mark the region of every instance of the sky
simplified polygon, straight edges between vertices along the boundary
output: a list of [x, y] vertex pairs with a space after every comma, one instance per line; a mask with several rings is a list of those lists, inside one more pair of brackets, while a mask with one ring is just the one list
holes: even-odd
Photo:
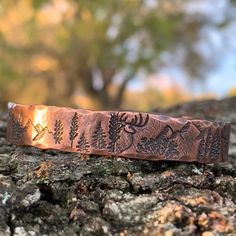
[[137, 79], [131, 81], [129, 85], [129, 89], [134, 90], [140, 90], [145, 89], [146, 85], [150, 85], [154, 88], [160, 89], [164, 89], [172, 86], [177, 83], [185, 90], [191, 93], [196, 96], [204, 94], [209, 93], [215, 94], [217, 97], [221, 98], [227, 95], [229, 91], [232, 87], [236, 87], [236, 55], [228, 51], [222, 58], [219, 63], [219, 66], [211, 73], [210, 73], [205, 81], [192, 81], [188, 80], [184, 74], [183, 74], [179, 68], [172, 67], [166, 68], [161, 71], [157, 72], [156, 74], [152, 74], [145, 78]]
[[[214, 92], [218, 93], [216, 94], [221, 97], [227, 94], [227, 93], [232, 87], [236, 87], [236, 55], [233, 55], [229, 52], [227, 56], [226, 54], [222, 59], [221, 65], [220, 66], [209, 78], [206, 82], [205, 89], [207, 91]], [[198, 90], [196, 87], [196, 91], [198, 91]]]
[[[235, 38], [236, 34], [236, 8], [232, 8], [228, 0], [199, 0], [197, 1], [193, 1], [188, 4], [184, 5], [187, 13], [193, 15], [208, 17], [212, 23], [204, 28], [202, 31], [202, 36], [196, 45], [196, 49], [202, 53], [206, 61], [216, 59], [217, 63], [215, 67], [205, 75], [204, 81], [190, 82], [183, 70], [179, 66], [172, 63], [168, 65], [160, 71], [157, 71], [156, 74], [140, 79], [136, 79], [129, 84], [129, 89], [138, 89], [140, 90], [150, 83], [158, 88], [162, 87], [164, 82], [164, 87], [168, 84], [172, 86], [177, 83], [181, 85], [183, 89], [188, 91], [194, 95], [199, 95], [207, 93], [214, 93], [220, 98], [226, 96], [231, 87], [236, 87], [236, 42]], [[215, 26], [228, 18], [231, 19], [230, 23], [222, 29]], [[155, 77], [156, 83], [153, 83], [153, 77]]]
[[222, 98], [226, 96], [232, 87], [236, 87], [236, 65], [235, 58], [231, 56], [227, 56], [218, 69], [218, 70], [213, 73], [209, 76], [207, 80], [203, 81], [199, 81], [191, 82], [184, 77], [181, 77], [181, 73], [179, 74], [174, 70], [167, 70], [161, 73], [157, 73], [155, 76], [156, 83], [153, 83], [153, 79], [154, 75], [151, 75], [144, 80], [133, 80], [129, 85], [129, 89], [134, 90], [142, 90], [145, 86], [145, 84], [150, 84], [151, 82], [153, 88], [155, 87], [158, 89], [164, 89], [172, 86], [177, 83], [185, 90], [196, 96], [208, 93], [209, 94], [215, 94], [217, 97]]

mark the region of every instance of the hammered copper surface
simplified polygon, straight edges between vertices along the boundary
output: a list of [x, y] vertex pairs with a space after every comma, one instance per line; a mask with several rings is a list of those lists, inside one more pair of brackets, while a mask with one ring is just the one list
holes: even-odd
[[18, 145], [29, 145], [45, 149], [55, 149], [72, 152], [78, 152], [86, 154], [109, 155], [121, 156], [131, 158], [155, 160], [170, 160], [191, 162], [195, 161], [205, 163], [211, 163], [225, 161], [227, 158], [229, 142], [230, 127], [229, 123], [198, 120], [182, 118], [173, 118], [160, 115], [136, 112], [122, 111], [94, 111], [36, 105], [27, 106], [25, 105], [11, 104], [9, 111], [9, 119], [7, 131], [7, 138], [9, 142]]

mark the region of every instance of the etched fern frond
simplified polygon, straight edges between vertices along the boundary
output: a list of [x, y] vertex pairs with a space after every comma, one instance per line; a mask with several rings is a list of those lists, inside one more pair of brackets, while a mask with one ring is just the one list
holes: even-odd
[[79, 121], [78, 115], [76, 111], [72, 119], [70, 129], [70, 134], [69, 132], [71, 144], [71, 148], [73, 147], [73, 143], [75, 139], [78, 135]]
[[110, 114], [109, 127], [109, 132], [108, 130], [110, 142], [108, 146], [108, 148], [110, 152], [114, 152], [117, 151], [116, 145], [119, 139], [120, 139], [120, 135], [123, 127], [121, 122], [119, 118], [119, 113], [112, 113]]
[[63, 125], [61, 121], [62, 120], [56, 120], [54, 126], [53, 139], [54, 137], [55, 143], [56, 144], [60, 144], [63, 139], [62, 137], [63, 133]]

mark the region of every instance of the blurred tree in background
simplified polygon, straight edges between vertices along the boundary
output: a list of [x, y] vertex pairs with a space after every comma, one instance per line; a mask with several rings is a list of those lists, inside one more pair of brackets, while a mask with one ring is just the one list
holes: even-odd
[[75, 105], [74, 95], [79, 94], [85, 94], [91, 98], [95, 108], [121, 108], [125, 90], [129, 82], [141, 74], [151, 74], [164, 65], [163, 52], [169, 52], [172, 56], [167, 60], [174, 60], [174, 55], [178, 55], [178, 62], [184, 69], [190, 79], [203, 79], [206, 71], [208, 71], [217, 64], [217, 58], [207, 59], [197, 50], [196, 45], [203, 33], [202, 29], [209, 25], [221, 28], [225, 27], [230, 19], [223, 19], [219, 21], [215, 21], [210, 18], [203, 17], [199, 14], [192, 14], [190, 4], [194, 0], [109, 0], [80, 0], [76, 1], [56, 0], [1, 0], [0, 5], [0, 106], [4, 107], [7, 101], [11, 100], [19, 102], [40, 103], [59, 105]]

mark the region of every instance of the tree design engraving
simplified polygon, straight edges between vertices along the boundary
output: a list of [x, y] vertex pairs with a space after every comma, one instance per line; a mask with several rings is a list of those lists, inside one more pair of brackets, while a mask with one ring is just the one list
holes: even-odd
[[54, 126], [53, 139], [54, 137], [55, 143], [56, 144], [61, 144], [61, 141], [64, 139], [62, 138], [63, 132], [63, 125], [61, 121], [62, 120], [56, 120]]
[[229, 146], [229, 140], [227, 138], [223, 137], [222, 136], [223, 140], [223, 145], [225, 153], [226, 152], [228, 152]]
[[224, 153], [227, 153], [229, 148], [229, 139], [228, 135], [229, 137], [228, 130], [224, 128], [221, 133], [222, 137], [221, 136], [222, 140], [221, 138], [222, 141], [222, 144]]
[[26, 131], [28, 127], [28, 121], [27, 124], [24, 126], [23, 124], [22, 117], [18, 117], [20, 118], [18, 120], [11, 112], [10, 115], [10, 119], [12, 123], [12, 137], [14, 142], [18, 142], [22, 139], [23, 135]]
[[213, 141], [213, 134], [211, 130], [210, 129], [207, 133], [207, 135], [205, 143], [205, 153], [204, 155], [208, 157], [210, 155], [211, 149], [211, 145]]
[[220, 157], [221, 149], [221, 138], [220, 131], [221, 130], [217, 129], [214, 135], [212, 143], [211, 148], [209, 155], [210, 158], [213, 159], [218, 159]]
[[101, 121], [100, 123], [99, 121], [96, 127], [93, 135], [92, 136], [92, 145], [94, 148], [101, 149], [105, 149], [106, 147], [106, 135], [101, 125]]
[[207, 131], [199, 125], [195, 124], [195, 127], [199, 130], [199, 134], [197, 138], [198, 141], [200, 138], [200, 141], [198, 149], [198, 159], [208, 158], [215, 159], [220, 157], [221, 147], [221, 138], [220, 131], [218, 128], [213, 135], [213, 133], [211, 129], [210, 129]]
[[70, 134], [69, 132], [71, 144], [71, 148], [73, 147], [73, 143], [75, 139], [78, 135], [79, 121], [78, 114], [76, 111], [72, 119], [70, 129]]
[[193, 125], [198, 129], [199, 133], [198, 138], [197, 136], [196, 140], [200, 140], [198, 151], [198, 159], [203, 159], [205, 157], [206, 151], [206, 142], [205, 138], [206, 132], [204, 129], [202, 129], [200, 125], [196, 124]]
[[[117, 113], [111, 113], [109, 123], [109, 129], [108, 133], [109, 133], [110, 142], [108, 146], [109, 151], [115, 153], [120, 153], [130, 148], [133, 144], [134, 136], [137, 131], [137, 129], [143, 127], [148, 123], [149, 119], [148, 113], [144, 119], [144, 114], [140, 113], [139, 113], [131, 118], [125, 113], [120, 114], [119, 112]], [[121, 134], [123, 131], [129, 141], [125, 144], [121, 144], [120, 142]]]
[[119, 113], [111, 113], [110, 116], [109, 125], [109, 129], [108, 133], [109, 133], [110, 142], [108, 146], [109, 151], [114, 153], [114, 152], [118, 151], [119, 153], [119, 145], [118, 147], [117, 143], [120, 138], [121, 132], [123, 128], [122, 122], [120, 121], [119, 117]]
[[137, 147], [137, 151], [138, 153], [147, 154], [157, 155], [166, 159], [170, 159], [179, 158], [178, 144], [176, 140], [176, 139], [179, 135], [183, 140], [184, 138], [183, 134], [188, 132], [190, 125], [191, 124], [187, 123], [179, 130], [174, 131], [169, 125], [166, 125], [157, 136], [149, 138], [145, 137], [141, 138], [141, 140], [138, 144]]
[[83, 132], [80, 137], [76, 147], [77, 149], [77, 151], [83, 151], [88, 152], [89, 144], [87, 140], [86, 139], [84, 132]]

